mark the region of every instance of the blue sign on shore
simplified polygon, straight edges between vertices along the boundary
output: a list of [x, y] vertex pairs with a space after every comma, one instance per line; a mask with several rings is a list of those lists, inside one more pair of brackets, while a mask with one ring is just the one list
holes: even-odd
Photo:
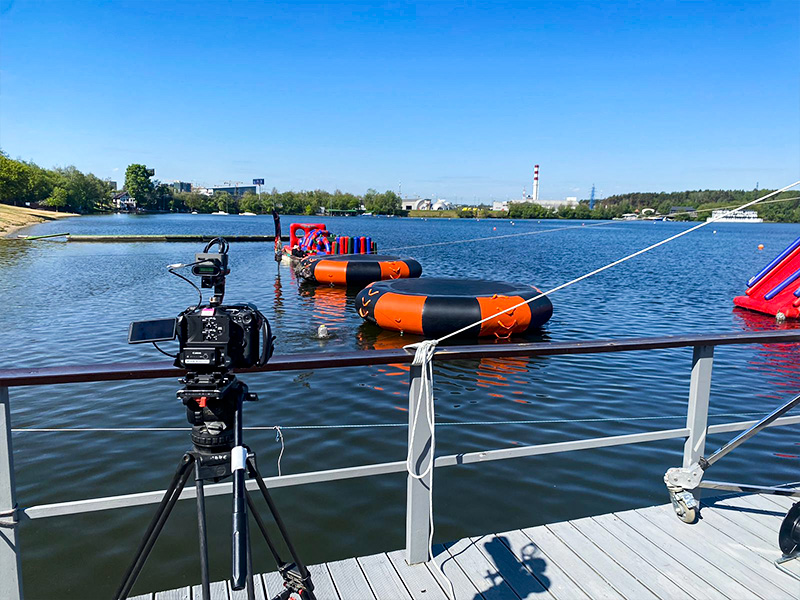
[[253, 179], [253, 185], [264, 185], [265, 179], [261, 178], [262, 179]]

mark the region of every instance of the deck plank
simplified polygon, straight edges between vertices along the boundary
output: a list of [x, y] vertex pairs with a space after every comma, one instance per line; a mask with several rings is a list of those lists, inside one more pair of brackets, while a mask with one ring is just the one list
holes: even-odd
[[191, 590], [188, 586], [186, 587], [158, 592], [155, 595], [155, 600], [191, 600]]
[[347, 598], [341, 598], [338, 593], [330, 574], [325, 564], [313, 565], [307, 567], [309, 571], [314, 588], [314, 593], [317, 600], [350, 600]]
[[[253, 577], [254, 594], [255, 600], [267, 600], [265, 594], [262, 577], [262, 576], [256, 573]], [[241, 590], [233, 590], [230, 581], [226, 582], [228, 597], [232, 600], [247, 600], [247, 591], [246, 587]]]
[[152, 593], [148, 593], [140, 595], [133, 597], [129, 597], [128, 600], [154, 600], [154, 594]]
[[589, 600], [589, 596], [576, 584], [558, 564], [549, 559], [531, 539], [520, 530], [514, 530], [497, 534], [514, 556], [536, 579], [548, 593], [558, 600]]
[[343, 560], [327, 563], [328, 569], [332, 578], [338, 594], [342, 600], [356, 599], [363, 600], [375, 600], [375, 596], [358, 562], [355, 558], [351, 558]]
[[[209, 587], [210, 595], [210, 600], [229, 600], [228, 586], [226, 581], [211, 582]], [[193, 600], [202, 600], [202, 585], [194, 585], [191, 589]]]
[[750, 590], [754, 597], [760, 597], [766, 600], [783, 598], [787, 600], [796, 599], [795, 595], [782, 588], [774, 582], [775, 568], [741, 544], [717, 530], [703, 519], [690, 526], [679, 521], [670, 507], [663, 507], [663, 510], [646, 510], [639, 512], [657, 526], [682, 543], [701, 552], [705, 559], [726, 572], [731, 577]]
[[635, 532], [613, 515], [603, 515], [603, 518], [585, 518], [570, 522], [574, 527], [611, 557], [633, 576], [636, 577], [658, 597], [679, 600], [692, 600], [692, 596], [668, 576], [658, 569], [659, 564], [663, 568], [670, 558], [652, 544], [638, 543]]
[[[433, 559], [453, 586], [453, 592], [458, 600], [465, 599], [479, 598], [481, 597], [477, 589], [463, 571], [456, 561], [443, 545], [438, 544], [433, 546]], [[456, 553], [464, 544], [463, 540], [457, 542]], [[441, 586], [446, 586], [448, 582], [441, 582]]]
[[448, 551], [483, 597], [487, 600], [498, 600], [516, 597], [497, 568], [477, 547], [471, 539], [465, 538], [454, 544], [445, 545]]
[[[758, 517], [754, 518], [752, 512], [748, 509], [727, 503], [716, 503], [710, 506], [706, 506], [704, 510], [708, 511], [708, 508], [713, 508], [713, 514], [731, 521], [751, 534], [759, 538], [768, 546], [773, 546], [777, 547], [775, 543], [777, 533], [773, 534], [770, 530], [772, 526], [763, 524]], [[701, 515], [704, 509], [701, 505]]]
[[494, 566], [517, 596], [523, 600], [530, 598], [552, 599], [553, 597], [546, 589], [516, 557], [509, 548], [504, 534], [497, 534], [472, 538], [472, 541], [485, 558]]
[[[617, 514], [619, 518], [671, 557], [676, 565], [682, 565], [691, 572], [690, 579], [694, 582], [693, 595], [697, 594], [696, 589], [701, 588], [706, 596], [721, 598], [747, 598], [750, 594], [744, 587], [729, 578], [726, 573], [709, 562], [698, 552], [672, 537], [668, 534], [655, 526], [640, 513], [651, 509], [641, 509]], [[674, 525], [680, 526], [680, 521]]]
[[261, 575], [267, 600], [274, 597], [284, 590], [284, 584], [283, 579], [277, 571], [273, 571]]
[[546, 526], [568, 546], [580, 552], [581, 558], [600, 574], [621, 594], [626, 598], [641, 600], [658, 600], [656, 595], [621, 566], [605, 552], [603, 548], [595, 544], [582, 534], [572, 522], [565, 522]]
[[414, 599], [435, 600], [447, 600], [445, 593], [437, 582], [434, 576], [425, 564], [408, 565], [405, 559], [405, 551], [400, 550], [387, 553], [388, 558], [397, 572], [406, 588]]
[[530, 538], [549, 559], [559, 565], [564, 572], [569, 573], [570, 576], [587, 595], [594, 600], [617, 600], [623, 597], [601, 576], [588, 565], [551, 531], [544, 526], [538, 526], [533, 528], [522, 529], [523, 533]]
[[357, 559], [360, 566], [377, 600], [413, 600], [394, 567], [386, 554], [382, 553]]
[[800, 501], [800, 498], [770, 494], [759, 494], [759, 496], [772, 502], [779, 507], [779, 510], [783, 510], [784, 514], [792, 507], [794, 503]]

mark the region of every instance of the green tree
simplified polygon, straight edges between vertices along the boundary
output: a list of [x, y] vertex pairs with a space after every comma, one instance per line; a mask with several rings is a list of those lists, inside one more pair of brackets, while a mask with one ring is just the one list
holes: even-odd
[[139, 207], [149, 208], [155, 204], [156, 200], [154, 195], [155, 187], [150, 175], [146, 166], [142, 164], [131, 164], [126, 168], [125, 184], [125, 188], [134, 199]]
[[59, 210], [57, 209], [66, 207], [68, 203], [68, 194], [66, 190], [60, 187], [55, 187], [52, 192], [50, 197], [44, 200], [45, 205], [55, 208], [57, 212]]

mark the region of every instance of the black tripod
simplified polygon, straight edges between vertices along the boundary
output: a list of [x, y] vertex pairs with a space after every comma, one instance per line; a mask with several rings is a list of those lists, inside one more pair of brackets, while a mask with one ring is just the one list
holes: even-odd
[[[284, 582], [284, 589], [274, 599], [286, 600], [295, 592], [303, 600], [315, 600], [309, 572], [298, 556], [270, 494], [257, 467], [255, 457], [242, 443], [242, 404], [245, 399], [256, 400], [255, 394], [248, 394], [247, 387], [232, 374], [210, 375], [189, 374], [183, 381], [188, 386], [177, 393], [186, 404], [190, 422], [194, 425], [192, 431], [193, 449], [185, 453], [167, 490], [144, 536], [115, 596], [116, 600], [125, 600], [130, 592], [170, 514], [178, 500], [190, 476], [194, 473], [196, 490], [203, 600], [210, 600], [210, 589], [204, 489], [204, 481], [217, 482], [233, 474], [232, 588], [238, 590], [246, 587], [248, 600], [254, 600], [254, 590], [251, 553], [247, 512], [248, 507], [269, 548]], [[256, 482], [291, 556], [293, 562], [283, 561], [271, 539], [264, 523], [245, 485], [245, 471]], [[234, 427], [219, 429], [226, 421]]]

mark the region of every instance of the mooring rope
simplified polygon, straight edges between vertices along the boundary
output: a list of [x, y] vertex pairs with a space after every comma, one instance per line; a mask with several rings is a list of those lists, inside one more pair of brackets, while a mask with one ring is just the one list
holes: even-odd
[[[522, 302], [501, 311], [432, 341], [437, 344], [465, 332], [470, 329], [539, 299], [547, 296], [630, 260], [686, 235], [727, 217], [730, 213], [745, 209], [771, 197], [788, 190], [800, 184], [799, 180], [787, 186], [772, 192], [708, 220], [688, 229], [605, 265]], [[413, 343], [405, 348], [414, 347]]]

